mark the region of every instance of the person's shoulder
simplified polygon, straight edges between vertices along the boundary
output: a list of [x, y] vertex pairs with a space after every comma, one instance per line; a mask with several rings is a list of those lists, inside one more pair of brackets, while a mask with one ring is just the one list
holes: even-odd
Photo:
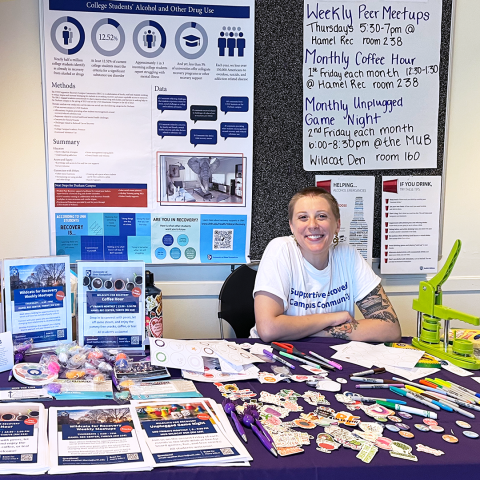
[[291, 236], [284, 236], [282, 237], [278, 237], [271, 240], [267, 246], [267, 249], [287, 249], [291, 248], [295, 246], [295, 241], [293, 237]]
[[341, 243], [336, 247], [334, 249], [334, 253], [340, 256], [356, 256], [357, 252], [356, 248], [346, 243]]

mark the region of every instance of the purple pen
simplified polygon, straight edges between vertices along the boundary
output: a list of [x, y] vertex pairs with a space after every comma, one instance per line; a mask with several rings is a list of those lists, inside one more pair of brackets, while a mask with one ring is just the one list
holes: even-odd
[[258, 427], [267, 439], [273, 444], [274, 442], [268, 431], [262, 424], [259, 420], [258, 418], [254, 420], [256, 421], [255, 422]]
[[278, 455], [273, 445], [262, 433], [256, 426], [256, 425], [252, 424], [251, 427], [252, 430], [261, 442], [265, 447], [268, 451], [269, 450], [276, 458]]
[[355, 386], [355, 388], [364, 389], [386, 389], [390, 387], [395, 387], [402, 388], [405, 386], [402, 384], [371, 384], [368, 383], [364, 384], [360, 384]]
[[237, 430], [237, 431], [244, 441], [247, 443], [247, 438], [244, 430], [234, 411], [231, 411], [230, 415], [233, 420], [234, 423]]

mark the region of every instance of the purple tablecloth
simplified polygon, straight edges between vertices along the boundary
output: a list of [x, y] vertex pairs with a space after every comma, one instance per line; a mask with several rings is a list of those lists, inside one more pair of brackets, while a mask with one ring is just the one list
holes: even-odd
[[[247, 447], [253, 459], [250, 467], [175, 467], [156, 468], [150, 472], [75, 474], [76, 479], [114, 480], [133, 480], [155, 480], [159, 474], [163, 480], [209, 480], [222, 476], [229, 480], [297, 480], [324, 480], [375, 480], [403, 480], [417, 478], [476, 478], [480, 467], [480, 439], [469, 439], [462, 434], [463, 429], [456, 425], [455, 420], [464, 420], [471, 424], [471, 430], [480, 433], [480, 412], [475, 412], [477, 419], [470, 419], [459, 414], [439, 411], [439, 425], [445, 428], [445, 433], [454, 433], [459, 440], [458, 444], [450, 444], [444, 441], [439, 433], [418, 431], [413, 427], [414, 423], [422, 423], [422, 418], [417, 416], [404, 421], [415, 435], [411, 440], [385, 429], [384, 436], [404, 442], [412, 447], [412, 453], [418, 457], [418, 463], [391, 457], [387, 451], [380, 450], [369, 465], [356, 458], [357, 452], [343, 447], [329, 454], [316, 451], [315, 438], [303, 453], [291, 456], [275, 458], [267, 451], [252, 432], [247, 429], [248, 442]], [[312, 389], [303, 383], [293, 383], [261, 384], [257, 381], [234, 382], [241, 388], [249, 388], [258, 394], [263, 390], [275, 393], [284, 388], [291, 388], [300, 394]], [[335, 339], [308, 339], [308, 348], [304, 342], [293, 342], [300, 351], [311, 350], [329, 358], [334, 352], [329, 346], [343, 342]], [[480, 390], [480, 385], [469, 377], [461, 378], [444, 370], [435, 374], [440, 378], [456, 382], [476, 391]], [[205, 396], [221, 402], [222, 396], [213, 384], [197, 383], [198, 390]], [[347, 379], [351, 373], [364, 370], [357, 365], [344, 363], [342, 371], [331, 372], [329, 377], [333, 379], [340, 377]], [[446, 454], [439, 457], [416, 451], [415, 445], [420, 443], [441, 450]], [[54, 401], [45, 403], [46, 407], [55, 406], [94, 405], [100, 402], [66, 402]], [[333, 393], [323, 392], [336, 411], [346, 411], [345, 406], [337, 402]], [[363, 394], [377, 397], [388, 396], [385, 390], [362, 390]], [[7, 382], [7, 372], [0, 375], [0, 387], [17, 385], [15, 380]], [[365, 421], [373, 421], [364, 412], [356, 410], [355, 414]], [[299, 402], [304, 408], [304, 413], [315, 409], [300, 398]], [[307, 431], [314, 437], [324, 430], [321, 426]], [[349, 380], [342, 390], [355, 390], [355, 383]], [[424, 407], [408, 399], [408, 405], [420, 408]], [[269, 364], [259, 364], [260, 368], [270, 371]], [[285, 420], [297, 418], [299, 414], [291, 413]], [[172, 376], [179, 376], [179, 370], [170, 369]], [[68, 475], [57, 475], [62, 480], [67, 480]], [[387, 373], [379, 376], [387, 379], [392, 376]]]

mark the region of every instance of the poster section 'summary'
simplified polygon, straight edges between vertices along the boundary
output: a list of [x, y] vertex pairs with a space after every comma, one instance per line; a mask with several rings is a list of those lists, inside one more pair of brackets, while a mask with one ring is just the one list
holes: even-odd
[[70, 295], [70, 278], [69, 274], [70, 260], [68, 256], [58, 256], [56, 257], [43, 257], [8, 259], [3, 261], [6, 317], [6, 329], [11, 332], [14, 343], [19, 343], [33, 339], [34, 347], [48, 347], [56, 345], [58, 341], [72, 341]]
[[48, 167], [48, 185], [52, 248], [58, 254], [69, 254], [72, 260], [100, 261], [139, 260], [149, 263], [244, 263], [249, 250], [252, 166], [253, 72], [253, 0], [237, 5], [221, 0], [212, 0], [207, 3], [110, 2], [88, 2], [77, 0], [42, 0], [43, 67]]
[[374, 207], [375, 176], [335, 176], [315, 175], [315, 186], [323, 188], [329, 192], [336, 198], [339, 208], [341, 220], [341, 226], [338, 234], [340, 243], [345, 242], [355, 247], [371, 267], [372, 263], [373, 229]]
[[427, 274], [436, 273], [438, 265], [441, 176], [423, 176], [389, 177], [383, 176], [382, 181], [382, 200], [381, 247], [380, 267], [382, 274]]
[[134, 350], [143, 349], [145, 337], [145, 290], [144, 286], [145, 266], [144, 262], [78, 262], [79, 291], [78, 328], [78, 340], [80, 345], [89, 345], [101, 348], [119, 348], [127, 350]]
[[50, 473], [56, 474], [84, 472], [127, 471], [150, 470], [153, 466], [153, 461], [141, 435], [137, 435], [137, 431], [133, 423], [131, 407], [127, 406], [110, 406], [49, 408]]
[[358, 2], [333, 0], [329, 1], [304, 0], [304, 49], [303, 164], [305, 170], [340, 170], [344, 173], [353, 170], [437, 168], [437, 138], [439, 91], [439, 73], [442, 0], [408, 2], [372, 0]]

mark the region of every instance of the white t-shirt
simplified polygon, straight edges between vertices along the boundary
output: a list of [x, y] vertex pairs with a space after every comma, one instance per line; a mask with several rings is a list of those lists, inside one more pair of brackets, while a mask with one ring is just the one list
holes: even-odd
[[[293, 237], [278, 237], [271, 241], [266, 248], [259, 266], [253, 293], [264, 291], [272, 294], [283, 300], [285, 315], [300, 316], [311, 314], [347, 311], [354, 317], [354, 308], [357, 301], [361, 300], [377, 286], [381, 281], [353, 246], [341, 244], [335, 248], [331, 247], [329, 251], [329, 261], [327, 267], [323, 270], [318, 270], [309, 263], [303, 256]], [[251, 337], [259, 338], [255, 326], [251, 330]]]

